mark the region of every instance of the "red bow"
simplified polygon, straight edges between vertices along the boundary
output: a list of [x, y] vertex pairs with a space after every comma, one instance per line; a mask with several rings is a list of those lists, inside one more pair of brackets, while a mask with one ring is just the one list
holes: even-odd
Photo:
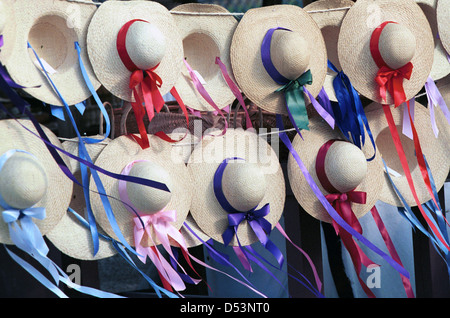
[[387, 66], [382, 66], [378, 71], [374, 81], [378, 82], [381, 98], [386, 101], [386, 91], [389, 91], [390, 95], [394, 98], [394, 102], [396, 107], [406, 101], [406, 96], [403, 87], [403, 80], [405, 79], [409, 80], [411, 76], [413, 68], [413, 64], [410, 62], [400, 68], [395, 70], [394, 70]]

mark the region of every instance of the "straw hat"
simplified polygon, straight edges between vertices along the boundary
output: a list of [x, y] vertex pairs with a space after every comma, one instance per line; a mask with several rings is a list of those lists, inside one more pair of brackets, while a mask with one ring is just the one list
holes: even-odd
[[[98, 252], [94, 257], [92, 238], [89, 229], [81, 224], [72, 213], [67, 212], [61, 220], [46, 236], [60, 251], [69, 256], [77, 259], [86, 260], [97, 260], [109, 257], [115, 255], [117, 252], [112, 245], [111, 242], [99, 237], [99, 248]], [[82, 187], [75, 185], [73, 190], [71, 202], [69, 206], [82, 217], [85, 217], [86, 207], [85, 198]], [[99, 143], [93, 144], [86, 144], [86, 148], [92, 160], [95, 161], [98, 156], [110, 140], [108, 138]], [[72, 154], [78, 156], [78, 137], [62, 143], [63, 149]], [[80, 163], [76, 160], [70, 158], [71, 167], [71, 171], [81, 184], [81, 178]], [[103, 139], [103, 136], [97, 135], [89, 138], [98, 139]], [[99, 228], [99, 233], [104, 232]]]
[[[417, 4], [421, 7], [430, 25], [434, 39], [435, 48], [434, 51], [433, 63], [431, 71], [430, 76], [433, 80], [438, 80], [444, 77], [450, 73], [450, 64], [447, 58], [447, 54], [438, 35], [438, 28], [436, 12], [436, 7], [439, 0], [415, 0]], [[449, 16], [447, 15], [447, 21]]]
[[[207, 15], [183, 15], [175, 12], [183, 12], [190, 13], [194, 12], [203, 13], [229, 13], [228, 10], [221, 6], [213, 4], [206, 4], [190, 3], [177, 6], [171, 10], [181, 36], [183, 40], [184, 56], [186, 60], [192, 68], [200, 74], [204, 81], [203, 85], [213, 100], [219, 108], [223, 108], [230, 104], [234, 101], [235, 97], [225, 81], [218, 65], [215, 64], [216, 56], [220, 58], [227, 68], [229, 75], [233, 79], [230, 61], [230, 48], [232, 36], [239, 22], [231, 15], [219, 15], [215, 16]], [[192, 81], [185, 65], [183, 65], [182, 73], [175, 85], [178, 92], [186, 105], [194, 109], [202, 111], [213, 111], [214, 109], [197, 91]]]
[[436, 7], [437, 25], [439, 34], [442, 44], [449, 55], [450, 53], [450, 24], [449, 20], [450, 12], [450, 5], [447, 1], [439, 0]]
[[95, 73], [102, 84], [110, 93], [123, 100], [132, 102], [132, 91], [130, 87], [130, 77], [132, 73], [125, 65], [120, 58], [116, 44], [119, 32], [126, 23], [135, 19], [140, 19], [145, 21], [137, 21], [131, 25], [126, 34], [126, 48], [132, 62], [141, 69], [147, 69], [156, 67], [155, 73], [161, 77], [163, 83], [159, 89], [162, 95], [166, 94], [174, 85], [180, 75], [182, 65], [183, 51], [181, 39], [174, 20], [169, 11], [162, 5], [156, 2], [148, 1], [107, 1], [100, 6], [91, 20], [87, 35], [88, 53]]
[[[416, 128], [423, 152], [429, 165], [435, 183], [438, 190], [443, 186], [449, 172], [450, 167], [450, 163], [448, 159], [450, 156], [450, 149], [448, 146], [448, 139], [443, 132], [436, 138], [431, 128], [429, 111], [422, 105], [415, 102], [414, 124]], [[391, 176], [394, 183], [410, 206], [417, 206], [405, 176], [394, 145], [388, 125], [385, 118], [382, 106], [376, 103], [373, 103], [367, 106], [369, 111], [366, 114], [379, 152], [389, 168], [401, 175], [399, 176]], [[402, 134], [402, 107], [390, 107], [410, 169], [412, 177], [420, 203], [424, 203], [432, 198], [427, 190], [415, 156], [415, 148], [412, 140]], [[379, 199], [384, 202], [396, 206], [402, 206], [402, 203], [391, 186], [388, 178], [385, 174], [384, 179], [384, 187]], [[440, 131], [445, 132], [445, 128], [442, 124], [448, 125], [448, 123], [437, 116], [437, 124]]]
[[[285, 197], [285, 186], [283, 173], [276, 153], [267, 142], [252, 131], [239, 129], [227, 129], [226, 134], [222, 136], [205, 136], [201, 144], [197, 145], [189, 160], [188, 167], [193, 179], [193, 187], [196, 191], [195, 198], [192, 202], [191, 213], [196, 222], [206, 235], [219, 242], [223, 243], [222, 235], [228, 227], [228, 213], [222, 208], [215, 195], [213, 184], [214, 176], [219, 166], [225, 159], [237, 157], [245, 160], [231, 160], [225, 168], [222, 181], [223, 192], [225, 197], [232, 207], [240, 211], [248, 211], [256, 206], [260, 208], [269, 202], [270, 206], [270, 213], [264, 217], [274, 227], [279, 220], [283, 212]], [[241, 245], [250, 245], [258, 240], [245, 219], [238, 227], [237, 234]], [[238, 243], [235, 237], [231, 240], [230, 245], [237, 247]]]
[[[43, 207], [47, 211], [44, 220], [33, 219], [43, 236], [48, 233], [62, 218], [69, 205], [72, 192], [73, 183], [64, 174], [58, 166], [43, 142], [37, 137], [27, 131], [14, 120], [0, 120], [0, 135], [4, 137], [0, 145], [0, 154], [5, 154], [8, 150], [16, 149], [28, 152], [30, 154], [15, 152], [6, 162], [0, 172], [0, 193], [5, 202], [13, 208], [22, 209], [33, 207]], [[7, 225], [0, 217], [0, 243], [12, 244]], [[52, 144], [61, 147], [59, 140], [47, 127], [41, 126]], [[28, 120], [18, 120], [21, 124], [37, 134], [33, 125]], [[0, 212], [5, 209], [0, 205]]]
[[[354, 2], [350, 0], [320, 0], [311, 3], [304, 7], [305, 11], [310, 12], [311, 16], [321, 30], [326, 46], [328, 60], [339, 70], [341, 70], [340, 62], [338, 57], [337, 46], [341, 23], [348, 10], [349, 7], [353, 6]], [[334, 91], [333, 84], [333, 80], [337, 74], [329, 68], [323, 86], [331, 101], [337, 101]], [[314, 12], [312, 11], [329, 10], [331, 9], [343, 9], [341, 10], [334, 10], [326, 12]]]
[[282, 30], [276, 30], [272, 36], [271, 55], [273, 64], [280, 73], [289, 79], [296, 79], [306, 71], [311, 70], [313, 81], [311, 85], [305, 86], [313, 96], [317, 96], [323, 85], [327, 70], [327, 60], [325, 44], [320, 29], [308, 13], [298, 6], [290, 5], [275, 5], [248, 10], [239, 23], [234, 34], [230, 50], [232, 67], [237, 83], [245, 95], [260, 108], [272, 113], [287, 114], [287, 110], [283, 93], [275, 91], [282, 86], [277, 84], [267, 72], [263, 65], [261, 55], [261, 44], [268, 30], [277, 27], [286, 28], [294, 32]]
[[[45, 76], [33, 52], [27, 48], [27, 41], [29, 42], [40, 58], [50, 65], [56, 72], [50, 76], [55, 85], [69, 105], [73, 105], [88, 99], [91, 94], [83, 78], [79, 65], [77, 51], [74, 43], [78, 41], [81, 51], [81, 57], [89, 77], [95, 89], [101, 87], [90, 65], [86, 49], [86, 36], [88, 23], [96, 10], [96, 6], [88, 4], [76, 4], [65, 1], [43, 0], [37, 5], [32, 5], [26, 0], [16, 0], [13, 5], [14, 18], [4, 31], [5, 46], [2, 50], [2, 60], [12, 79], [17, 83], [28, 88], [23, 89], [37, 99], [49, 104], [62, 106], [62, 103]], [[46, 66], [47, 71], [51, 70]]]
[[[171, 224], [177, 229], [180, 229], [187, 216], [191, 204], [192, 186], [191, 177], [183, 159], [176, 156], [177, 152], [172, 152], [173, 145], [153, 135], [148, 135], [150, 142], [152, 146], [143, 150], [137, 143], [127, 136], [121, 136], [111, 141], [103, 150], [95, 162], [96, 165], [116, 174], [121, 174], [123, 170], [128, 164], [135, 162], [128, 175], [130, 175], [165, 183], [171, 192], [166, 192], [161, 190], [130, 182], [126, 184], [126, 191], [132, 205], [140, 212], [144, 214], [151, 214], [163, 210], [176, 210], [176, 221]], [[109, 199], [115, 217], [122, 234], [130, 245], [134, 245], [134, 238], [133, 231], [135, 214], [129, 211], [120, 199], [118, 180], [103, 175], [99, 175], [107, 194], [117, 199]], [[98, 194], [92, 193], [91, 198], [92, 209], [99, 225], [112, 237], [118, 239], [111, 227]], [[151, 246], [151, 240], [147, 236], [148, 242], [141, 242], [142, 246]], [[91, 177], [91, 187], [95, 185]]]
[[[379, 198], [383, 188], [383, 168], [378, 151], [374, 160], [368, 162], [366, 158], [373, 155], [373, 148], [367, 144], [361, 149], [345, 140], [337, 129], [333, 130], [322, 122], [315, 120], [311, 122], [311, 129], [302, 133], [304, 140], [296, 134], [292, 144], [317, 185], [324, 195], [330, 194], [319, 178], [316, 171], [316, 159], [320, 148], [328, 141], [338, 139], [331, 146], [326, 154], [324, 165], [324, 170], [331, 185], [341, 193], [346, 193], [351, 190], [366, 192], [366, 204], [352, 204], [352, 209], [357, 218], [363, 217], [370, 210]], [[325, 222], [332, 222], [331, 218], [310, 187], [292, 155], [289, 153], [287, 169], [289, 181], [295, 197], [304, 210], [315, 218]]]
[[[439, 126], [444, 128], [439, 132], [442, 134], [442, 138], [446, 139], [448, 144], [450, 144], [450, 125], [446, 119], [441, 109], [438, 106], [434, 108], [435, 110], [437, 121], [441, 121], [441, 126]], [[447, 107], [450, 107], [450, 76], [448, 76], [436, 82], [436, 85], [440, 92], [442, 96]]]
[[413, 0], [358, 0], [347, 13], [342, 23], [338, 44], [338, 53], [341, 66], [358, 92], [369, 99], [381, 103], [394, 104], [392, 96], [387, 92], [386, 101], [381, 100], [378, 85], [375, 80], [379, 68], [373, 59], [370, 48], [370, 41], [374, 30], [382, 23], [386, 21], [393, 21], [398, 23], [390, 23], [382, 30], [379, 42], [379, 49], [384, 62], [393, 69], [397, 69], [410, 62], [414, 65], [410, 79], [402, 81], [407, 101], [415, 96], [421, 89], [429, 76], [433, 62], [434, 46], [433, 38], [430, 26], [422, 10]]

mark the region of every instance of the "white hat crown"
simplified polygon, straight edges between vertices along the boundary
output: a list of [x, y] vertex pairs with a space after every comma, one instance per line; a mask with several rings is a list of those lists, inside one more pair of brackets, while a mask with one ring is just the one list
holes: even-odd
[[262, 200], [266, 192], [266, 187], [267, 187], [264, 173], [258, 166], [257, 164], [237, 160], [235, 161], [230, 161], [224, 170], [222, 181], [222, 189], [225, 197], [232, 207], [239, 211], [248, 211], [257, 206]]
[[351, 143], [343, 141], [336, 141], [331, 145], [326, 154], [324, 166], [326, 176], [335, 189], [342, 193], [345, 193], [354, 189], [363, 181], [367, 174], [367, 162], [364, 153], [358, 147]]
[[388, 23], [382, 30], [379, 40], [379, 50], [382, 57], [385, 62], [390, 68], [395, 69], [400, 68], [412, 60], [415, 54], [416, 48], [416, 40], [414, 35], [405, 25], [394, 23]]
[[[138, 209], [138, 212], [145, 214], [153, 214], [158, 212], [165, 208], [169, 203], [171, 199], [171, 193], [169, 192], [146, 186], [131, 182], [128, 182], [126, 188], [130, 202]], [[169, 189], [172, 189], [172, 181], [168, 172], [158, 164], [150, 161], [142, 161], [134, 164], [129, 173], [130, 176], [138, 177], [164, 183]]]
[[37, 203], [45, 196], [48, 186], [48, 182], [46, 173], [39, 161], [29, 154], [23, 153], [15, 153], [4, 164], [0, 172], [0, 194], [6, 204], [15, 209], [24, 209], [32, 207]]
[[139, 69], [146, 70], [156, 67], [162, 60], [166, 52], [166, 40], [164, 34], [154, 24], [143, 21], [135, 21], [128, 29], [126, 37], [126, 44], [127, 52], [133, 62]]

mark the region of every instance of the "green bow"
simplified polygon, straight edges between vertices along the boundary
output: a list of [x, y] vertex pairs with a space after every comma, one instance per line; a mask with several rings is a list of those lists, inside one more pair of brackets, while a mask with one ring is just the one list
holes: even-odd
[[310, 85], [312, 84], [312, 75], [310, 69], [294, 80], [292, 80], [276, 90], [276, 92], [284, 92], [284, 94], [288, 112], [291, 120], [295, 126], [299, 129], [304, 129], [309, 130], [308, 126], [309, 122], [305, 103], [303, 86], [307, 84]]

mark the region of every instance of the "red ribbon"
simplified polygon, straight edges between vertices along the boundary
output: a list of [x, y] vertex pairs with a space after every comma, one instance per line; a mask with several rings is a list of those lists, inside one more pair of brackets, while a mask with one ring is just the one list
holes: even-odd
[[[126, 22], [119, 31], [116, 42], [117, 51], [121, 60], [128, 70], [132, 73], [130, 77], [129, 87], [132, 91], [134, 100], [131, 104], [137, 123], [140, 137], [132, 135], [133, 139], [144, 149], [149, 147], [149, 142], [145, 125], [143, 120], [145, 116], [144, 105], [150, 122], [155, 117], [155, 109], [158, 114], [163, 107], [165, 102], [159, 90], [162, 84], [162, 80], [159, 75], [155, 73], [155, 69], [159, 66], [159, 64], [150, 69], [144, 70], [139, 69], [131, 59], [127, 51], [126, 44], [126, 36], [129, 29], [133, 23], [139, 21], [148, 23], [148, 21], [137, 19]], [[189, 122], [187, 110], [176, 89], [172, 87], [171, 92], [182, 109], [189, 126]], [[186, 135], [179, 140], [174, 140], [165, 133], [159, 130], [155, 135], [169, 142], [176, 142], [182, 140]]]
[[[329, 140], [319, 149], [316, 160], [316, 173], [320, 183], [329, 194], [325, 196], [336, 211], [349, 225], [359, 233], [362, 234], [362, 228], [358, 220], [351, 207], [352, 203], [361, 204], [366, 204], [366, 192], [352, 190], [345, 193], [341, 193], [332, 185], [327, 176], [325, 170], [325, 161], [326, 155], [330, 147], [337, 140]], [[349, 233], [333, 220], [333, 227], [335, 228], [336, 234], [340, 236], [343, 244], [349, 253], [357, 275], [360, 284], [368, 297], [373, 298], [376, 297], [371, 290], [370, 290], [360, 276], [362, 264], [367, 267], [374, 264], [361, 249], [350, 233]]]
[[370, 41], [370, 50], [373, 58], [379, 69], [375, 78], [375, 80], [379, 86], [380, 94], [382, 99], [386, 101], [386, 91], [388, 91], [393, 98], [396, 107], [406, 101], [406, 96], [403, 87], [403, 80], [405, 79], [409, 80], [411, 76], [413, 68], [413, 64], [410, 62], [398, 69], [393, 69], [388, 66], [383, 59], [379, 50], [379, 39], [384, 28], [388, 24], [397, 22], [390, 21], [386, 21], [376, 28], [372, 34]]
[[[387, 24], [396, 22], [390, 21], [386, 21], [376, 28], [372, 34], [370, 42], [370, 49], [373, 59], [379, 68], [375, 81], [379, 84], [381, 97], [385, 100], [386, 88], [394, 98], [395, 108], [406, 101], [408, 109], [408, 113], [410, 121], [418, 164], [427, 189], [431, 196], [436, 206], [439, 206], [433, 192], [430, 179], [424, 158], [418, 135], [410, 113], [410, 105], [406, 98], [403, 87], [403, 79], [409, 79], [413, 68], [411, 62], [397, 70], [393, 70], [388, 67], [382, 58], [379, 48], [379, 39], [382, 31]], [[446, 247], [450, 249], [448, 245], [439, 233], [436, 227], [423, 210], [415, 189], [411, 174], [405, 153], [398, 134], [395, 123], [392, 116], [389, 105], [382, 104], [385, 115], [399, 158], [410, 188], [417, 205], [426, 221], [433, 231]]]

